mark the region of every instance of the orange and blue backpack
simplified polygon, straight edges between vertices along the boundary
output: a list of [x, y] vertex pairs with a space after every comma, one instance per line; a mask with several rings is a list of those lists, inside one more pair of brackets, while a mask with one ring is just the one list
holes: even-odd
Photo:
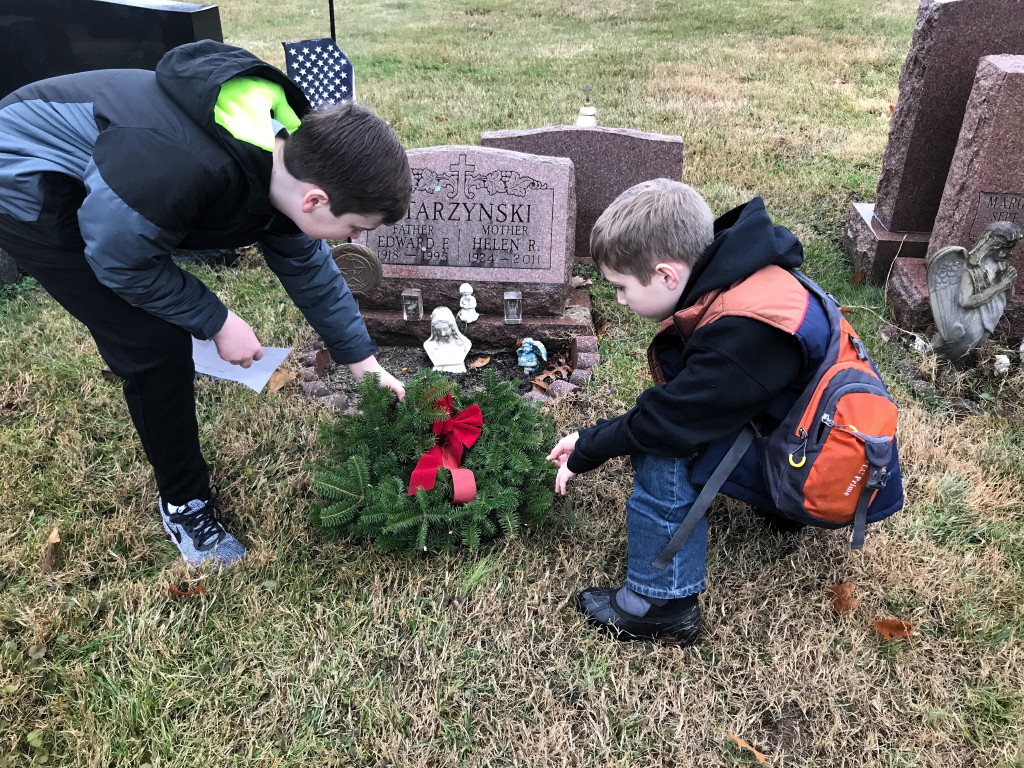
[[[655, 566], [663, 568], [682, 546], [718, 492], [747, 502], [769, 514], [800, 523], [829, 528], [853, 527], [851, 548], [863, 547], [866, 523], [882, 520], [902, 508], [903, 496], [896, 442], [897, 408], [859, 336], [844, 317], [836, 300], [802, 272], [770, 265], [725, 290], [711, 293], [671, 320], [686, 339], [700, 326], [726, 315], [750, 316], [793, 334], [801, 346], [806, 363], [804, 374], [787, 395], [779, 398], [765, 411], [773, 427], [763, 432], [757, 424], [746, 424], [738, 433], [708, 445], [694, 462], [693, 483], [703, 488]], [[660, 370], [653, 343], [648, 357], [657, 382]]]

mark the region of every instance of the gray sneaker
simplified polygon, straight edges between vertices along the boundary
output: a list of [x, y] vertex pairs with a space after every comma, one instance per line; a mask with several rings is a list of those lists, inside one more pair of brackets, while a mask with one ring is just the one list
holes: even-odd
[[170, 512], [167, 504], [158, 497], [158, 507], [165, 531], [178, 548], [187, 564], [193, 566], [206, 562], [222, 565], [229, 565], [241, 561], [245, 556], [245, 549], [237, 539], [225, 530], [220, 521], [220, 514], [212, 501], [193, 500], [175, 512]]

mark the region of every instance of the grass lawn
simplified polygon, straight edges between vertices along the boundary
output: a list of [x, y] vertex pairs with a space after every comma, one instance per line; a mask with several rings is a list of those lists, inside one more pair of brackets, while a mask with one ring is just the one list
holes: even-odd
[[[117, 387], [98, 376], [102, 363], [88, 334], [29, 281], [0, 296], [0, 767], [393, 766], [738, 766], [759, 764], [730, 734], [763, 753], [769, 766], [1024, 767], [1024, 513], [1024, 433], [1011, 414], [1021, 381], [987, 392], [979, 413], [966, 414], [940, 393], [912, 385], [907, 364], [877, 333], [886, 316], [882, 291], [855, 283], [838, 245], [850, 202], [874, 197], [897, 81], [915, 21], [916, 0], [552, 0], [338, 1], [339, 40], [355, 63], [359, 99], [391, 121], [408, 147], [477, 142], [481, 131], [572, 123], [585, 85], [592, 85], [600, 124], [681, 135], [687, 144], [684, 179], [703, 193], [717, 213], [760, 193], [774, 218], [805, 240], [808, 270], [847, 304], [899, 398], [907, 508], [874, 530], [864, 551], [850, 552], [842, 535], [816, 529], [792, 538], [767, 533], [742, 506], [721, 501], [713, 507], [704, 637], [694, 648], [612, 643], [587, 629], [572, 606], [576, 591], [623, 580], [625, 564], [623, 505], [631, 483], [621, 459], [579, 479], [545, 527], [476, 552], [417, 559], [382, 556], [358, 542], [325, 543], [308, 527], [310, 462], [318, 456], [316, 431], [327, 412], [285, 391], [261, 397], [234, 385], [203, 380], [197, 386], [203, 442], [232, 527], [250, 547], [246, 564], [220, 574], [186, 572], [154, 513], [156, 491]], [[598, 320], [612, 323], [601, 341], [602, 363], [587, 395], [552, 408], [563, 432], [625, 408], [647, 383], [643, 351], [654, 326], [626, 315], [599, 284], [594, 289]], [[329, 34], [325, 0], [225, 0], [220, 5], [225, 38], [282, 66], [281, 41]], [[300, 346], [311, 333], [269, 271], [255, 258], [232, 270], [195, 270], [270, 345]], [[832, 611], [826, 587], [853, 581], [860, 606], [844, 616]], [[911, 640], [884, 640], [871, 625], [888, 617], [915, 623]], [[205, 593], [176, 597], [169, 587], [202, 582]], [[62, 539], [44, 564], [45, 541], [55, 526]]]

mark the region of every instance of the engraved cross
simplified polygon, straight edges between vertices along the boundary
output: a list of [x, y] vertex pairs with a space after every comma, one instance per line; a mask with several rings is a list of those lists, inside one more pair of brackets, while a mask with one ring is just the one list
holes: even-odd
[[475, 165], [468, 164], [466, 155], [460, 153], [458, 163], [449, 165], [449, 171], [456, 173], [458, 181], [458, 186], [465, 190], [465, 182], [469, 174], [475, 170]]

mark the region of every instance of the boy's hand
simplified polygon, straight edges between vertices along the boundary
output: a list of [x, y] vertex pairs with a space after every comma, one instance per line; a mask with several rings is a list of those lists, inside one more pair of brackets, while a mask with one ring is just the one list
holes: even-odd
[[396, 378], [381, 366], [374, 356], [370, 356], [364, 360], [356, 363], [349, 364], [348, 367], [354, 378], [360, 380], [365, 374], [370, 372], [378, 374], [381, 386], [386, 387], [395, 392], [399, 400], [403, 402], [405, 395], [405, 389], [403, 384]]
[[228, 316], [223, 326], [212, 338], [215, 343], [219, 356], [225, 361], [246, 368], [251, 367], [253, 361], [262, 359], [263, 355], [262, 346], [248, 323], [229, 310]]
[[559, 468], [555, 482], [555, 489], [558, 494], [566, 495], [568, 483], [575, 474], [567, 468], [567, 460], [574, 449], [580, 433], [577, 431], [562, 438], [551, 451], [546, 458], [556, 463]]
[[578, 431], [565, 436], [559, 441], [546, 458], [556, 463], [559, 467], [563, 466], [574, 449], [579, 437]]
[[567, 487], [569, 482], [576, 474], [569, 470], [567, 466], [564, 463], [558, 470], [555, 481], [555, 491], [560, 495], [565, 495], [567, 492]]

